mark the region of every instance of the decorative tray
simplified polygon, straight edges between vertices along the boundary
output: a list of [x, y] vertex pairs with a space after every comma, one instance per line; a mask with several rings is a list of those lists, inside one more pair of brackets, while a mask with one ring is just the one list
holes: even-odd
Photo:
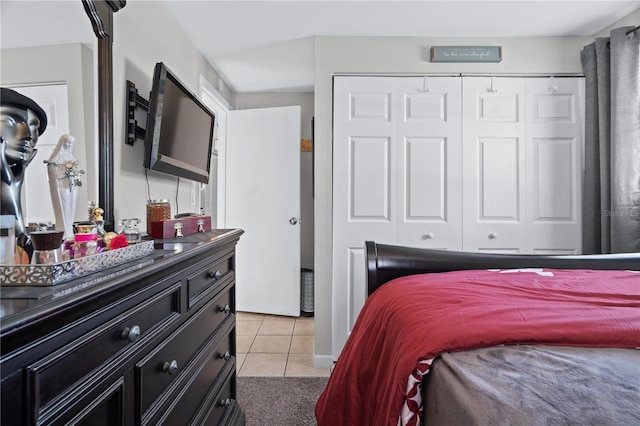
[[39, 265], [0, 265], [0, 285], [5, 286], [52, 286], [98, 271], [112, 267], [152, 254], [154, 250], [154, 241], [150, 240], [118, 249], [106, 251], [96, 254], [55, 264]]

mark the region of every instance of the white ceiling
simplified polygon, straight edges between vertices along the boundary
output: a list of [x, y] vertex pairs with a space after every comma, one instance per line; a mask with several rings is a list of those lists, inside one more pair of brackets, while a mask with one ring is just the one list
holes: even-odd
[[[524, 37], [547, 36], [592, 36], [640, 7], [640, 0], [566, 1], [533, 0], [489, 1], [403, 1], [399, 0], [357, 1], [308, 1], [304, 0], [272, 1], [163, 0], [188, 36], [234, 92], [312, 91], [313, 84], [313, 36], [479, 36]], [[52, 44], [79, 39], [71, 33], [80, 31], [83, 37], [92, 38], [90, 26], [85, 16], [86, 25], [67, 25], [51, 18], [55, 14], [64, 19], [72, 19], [75, 14], [85, 14], [78, 0], [37, 2], [0, 0], [1, 35], [2, 47], [17, 47], [6, 42], [6, 34], [21, 34], [18, 44], [36, 45], [37, 29], [48, 35], [40, 44]], [[31, 9], [27, 21], [15, 18], [15, 13], [24, 13], [24, 8]], [[47, 16], [41, 22], [36, 16]], [[52, 22], [56, 22], [54, 31], [50, 28]], [[52, 38], [51, 33], [57, 33], [59, 38]]]

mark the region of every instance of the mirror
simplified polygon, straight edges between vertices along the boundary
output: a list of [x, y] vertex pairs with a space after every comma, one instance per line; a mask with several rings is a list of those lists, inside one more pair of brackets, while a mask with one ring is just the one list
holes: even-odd
[[112, 46], [113, 14], [126, 5], [126, 0], [82, 0], [86, 12], [89, 17], [95, 34], [98, 40], [98, 156], [100, 169], [98, 176], [98, 203], [104, 210], [104, 229], [111, 232], [114, 228], [114, 197], [113, 168], [113, 88], [112, 65]]
[[[77, 139], [73, 154], [87, 172], [84, 181], [85, 190], [79, 193], [75, 219], [86, 220], [88, 200], [96, 200], [105, 211], [105, 229], [113, 229], [113, 158], [111, 48], [112, 13], [125, 6], [125, 0], [30, 1], [4, 0], [0, 4], [1, 29], [0, 44], [2, 57], [0, 75], [0, 85], [13, 88], [33, 98], [33, 93], [52, 87], [62, 90], [61, 98], [66, 98], [68, 108], [52, 109], [55, 101], [42, 106], [50, 117], [48, 126], [37, 146], [39, 152], [27, 171], [22, 193], [26, 221], [46, 219], [47, 208], [42, 206], [44, 200], [49, 200], [44, 163], [58, 140], [60, 134], [70, 133]], [[35, 199], [31, 203], [25, 198], [27, 191]], [[64, 112], [68, 112], [68, 124], [64, 124]], [[38, 196], [38, 189], [46, 191]], [[53, 210], [48, 217], [53, 218]]]

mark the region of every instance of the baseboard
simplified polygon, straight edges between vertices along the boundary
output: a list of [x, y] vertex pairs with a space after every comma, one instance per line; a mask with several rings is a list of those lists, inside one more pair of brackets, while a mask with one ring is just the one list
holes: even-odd
[[313, 364], [315, 368], [332, 368], [334, 363], [333, 358], [331, 355], [314, 355], [313, 360]]

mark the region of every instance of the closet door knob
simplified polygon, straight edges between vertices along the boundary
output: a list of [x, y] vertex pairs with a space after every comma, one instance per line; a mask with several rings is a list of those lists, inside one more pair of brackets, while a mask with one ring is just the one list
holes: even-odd
[[497, 239], [498, 236], [497, 233], [493, 232], [488, 235], [489, 240], [490, 239]]

